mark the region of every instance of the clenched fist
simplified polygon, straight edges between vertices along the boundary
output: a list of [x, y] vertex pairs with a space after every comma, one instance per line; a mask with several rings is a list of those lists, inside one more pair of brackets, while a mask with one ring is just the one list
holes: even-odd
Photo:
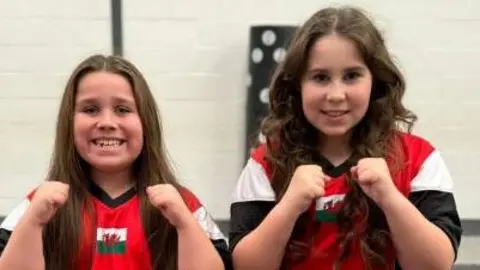
[[357, 165], [351, 168], [352, 175], [364, 192], [368, 196], [381, 207], [382, 207], [386, 200], [399, 193], [391, 177], [387, 162], [382, 158], [364, 158], [359, 161]]
[[42, 226], [42, 227], [50, 221], [53, 217], [59, 208], [64, 205], [68, 197], [69, 187], [68, 185], [60, 182], [52, 181], [48, 181], [43, 183], [39, 186], [35, 192], [30, 204], [29, 208], [26, 214], [26, 218], [35, 225]]
[[295, 208], [293, 210], [299, 215], [306, 211], [312, 202], [314, 200], [324, 195], [324, 188], [325, 182], [330, 180], [330, 177], [324, 174], [321, 167], [317, 165], [301, 165], [296, 168], [287, 190], [281, 200], [286, 203], [287, 206]]
[[160, 184], [148, 187], [146, 191], [149, 199], [153, 206], [155, 206], [170, 223], [178, 229], [183, 227], [193, 220], [194, 218], [190, 211], [186, 205], [183, 199], [175, 187], [169, 184]]

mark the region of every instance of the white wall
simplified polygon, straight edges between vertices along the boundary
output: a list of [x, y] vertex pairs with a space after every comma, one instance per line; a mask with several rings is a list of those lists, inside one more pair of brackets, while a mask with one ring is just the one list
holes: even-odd
[[[228, 218], [229, 196], [242, 165], [244, 145], [246, 87], [245, 82], [248, 57], [248, 31], [251, 24], [293, 24], [303, 20], [318, 8], [333, 1], [304, 0], [298, 3], [288, 0], [207, 0], [163, 0], [135, 1], [123, 0], [125, 54], [144, 72], [154, 91], [162, 113], [167, 143], [178, 173], [184, 183], [197, 194], [217, 218]], [[0, 165], [0, 177], [4, 187], [0, 191], [0, 214], [6, 213], [23, 193], [38, 182], [44, 173], [50, 152], [57, 104], [67, 74], [80, 58], [93, 51], [110, 51], [109, 1], [80, 1], [44, 0], [41, 4], [32, 0], [14, 1], [0, 0], [0, 90]], [[442, 151], [456, 181], [456, 191], [460, 212], [463, 218], [480, 218], [480, 198], [476, 194], [480, 186], [474, 167], [480, 160], [480, 143], [474, 139], [480, 130], [474, 123], [479, 123], [480, 93], [476, 88], [480, 81], [477, 64], [480, 59], [480, 36], [476, 34], [480, 28], [480, 0], [459, 0], [454, 3], [446, 0], [412, 1], [351, 0], [333, 3], [354, 3], [368, 9], [375, 17], [384, 31], [392, 52], [396, 55], [408, 81], [407, 103], [421, 118], [416, 132], [430, 140]]]
[[63, 88], [69, 74], [79, 61], [93, 52], [111, 52], [110, 13], [109, 1], [86, 0], [78, 1], [46, 0], [42, 1], [28, 0], [11, 1], [7, 0], [0, 0], [0, 182], [0, 215], [6, 214], [33, 187], [44, 179], [52, 147], [57, 110]]

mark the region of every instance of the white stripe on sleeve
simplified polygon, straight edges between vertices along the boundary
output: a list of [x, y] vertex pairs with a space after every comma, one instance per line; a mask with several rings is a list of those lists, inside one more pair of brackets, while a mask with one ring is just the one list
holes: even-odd
[[14, 229], [18, 222], [23, 216], [27, 209], [28, 209], [30, 202], [28, 199], [24, 199], [21, 203], [14, 208], [6, 217], [0, 225], [0, 228], [5, 229], [11, 231]]
[[427, 158], [422, 165], [420, 170], [411, 183], [411, 192], [422, 191], [428, 191], [430, 190], [446, 192], [453, 192], [453, 181], [450, 173], [442, 157], [438, 151], [433, 151]]
[[250, 158], [247, 163], [240, 175], [233, 195], [233, 203], [237, 202], [260, 201], [275, 201], [275, 194], [271, 186], [268, 178], [263, 167], [257, 162], [254, 159]]
[[212, 218], [210, 214], [206, 211], [205, 207], [202, 206], [193, 213], [194, 216], [206, 233], [211, 240], [222, 240], [222, 239], [226, 241], [226, 238], [220, 230], [215, 222]]

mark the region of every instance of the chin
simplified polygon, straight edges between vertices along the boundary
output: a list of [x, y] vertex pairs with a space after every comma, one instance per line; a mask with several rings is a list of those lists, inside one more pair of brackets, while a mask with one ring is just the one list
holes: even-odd
[[133, 162], [118, 161], [114, 161], [112, 160], [110, 161], [102, 161], [98, 162], [90, 161], [88, 162], [91, 166], [97, 170], [104, 172], [112, 173], [119, 172], [123, 171], [129, 168]]
[[337, 127], [335, 128], [330, 127], [326, 128], [318, 128], [323, 135], [329, 137], [342, 137], [346, 136], [350, 134], [351, 129], [350, 129], [346, 127]]

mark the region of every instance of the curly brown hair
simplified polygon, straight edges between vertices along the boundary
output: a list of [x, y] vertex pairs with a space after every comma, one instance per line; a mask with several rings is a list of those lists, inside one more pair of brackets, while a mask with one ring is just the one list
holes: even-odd
[[[405, 87], [404, 77], [393, 61], [386, 47], [384, 39], [373, 23], [360, 8], [346, 6], [337, 8], [331, 7], [322, 9], [311, 16], [295, 33], [283, 62], [279, 64], [273, 76], [270, 87], [270, 97], [269, 111], [262, 124], [261, 131], [267, 140], [267, 158], [273, 168], [272, 186], [279, 201], [288, 187], [294, 171], [299, 165], [313, 163], [319, 144], [318, 130], [308, 122], [302, 109], [301, 98], [301, 80], [305, 73], [310, 50], [317, 40], [327, 35], [335, 33], [349, 39], [355, 43], [372, 75], [372, 90], [368, 109], [365, 116], [353, 129], [350, 141], [352, 165], [364, 157], [374, 157], [391, 158], [395, 164], [401, 164], [402, 157], [396, 134], [402, 130], [410, 132], [417, 117], [402, 104]], [[349, 255], [353, 241], [359, 237], [363, 258], [370, 269], [386, 263], [384, 251], [389, 239], [388, 227], [383, 213], [373, 201], [369, 199], [352, 179], [352, 175], [348, 174], [347, 181], [351, 190], [346, 196], [345, 203], [337, 215], [340, 231], [338, 242], [342, 248], [336, 265], [337, 269]], [[307, 225], [315, 224], [306, 213], [298, 219], [287, 248], [297, 262], [305, 257], [312, 243], [303, 241], [301, 236]], [[356, 216], [361, 216], [368, 225], [363, 232], [354, 229]]]
[[[80, 63], [74, 70], [67, 83], [60, 105], [57, 122], [55, 144], [47, 179], [64, 182], [70, 186], [69, 198], [66, 203], [46, 226], [43, 237], [45, 262], [47, 270], [76, 269], [79, 259], [88, 260], [90, 258], [79, 258], [80, 248], [85, 241], [93, 236], [96, 232], [86, 231], [82, 226], [89, 222], [96, 222], [91, 218], [96, 215], [92, 206], [88, 199], [87, 182], [90, 172], [90, 166], [81, 158], [74, 145], [73, 138], [73, 123], [75, 103], [78, 84], [87, 74], [100, 71], [109, 72], [122, 76], [130, 83], [137, 106], [144, 132], [144, 145], [139, 157], [135, 161], [133, 165], [135, 184], [140, 201], [142, 222], [144, 226], [151, 256], [152, 269], [177, 269], [177, 234], [175, 229], [148, 200], [145, 190], [148, 186], [159, 184], [171, 184], [178, 188], [182, 188], [177, 182], [168, 162], [157, 105], [146, 81], [138, 69], [126, 59], [116, 56], [93, 55]], [[87, 212], [82, 215], [84, 208]]]

